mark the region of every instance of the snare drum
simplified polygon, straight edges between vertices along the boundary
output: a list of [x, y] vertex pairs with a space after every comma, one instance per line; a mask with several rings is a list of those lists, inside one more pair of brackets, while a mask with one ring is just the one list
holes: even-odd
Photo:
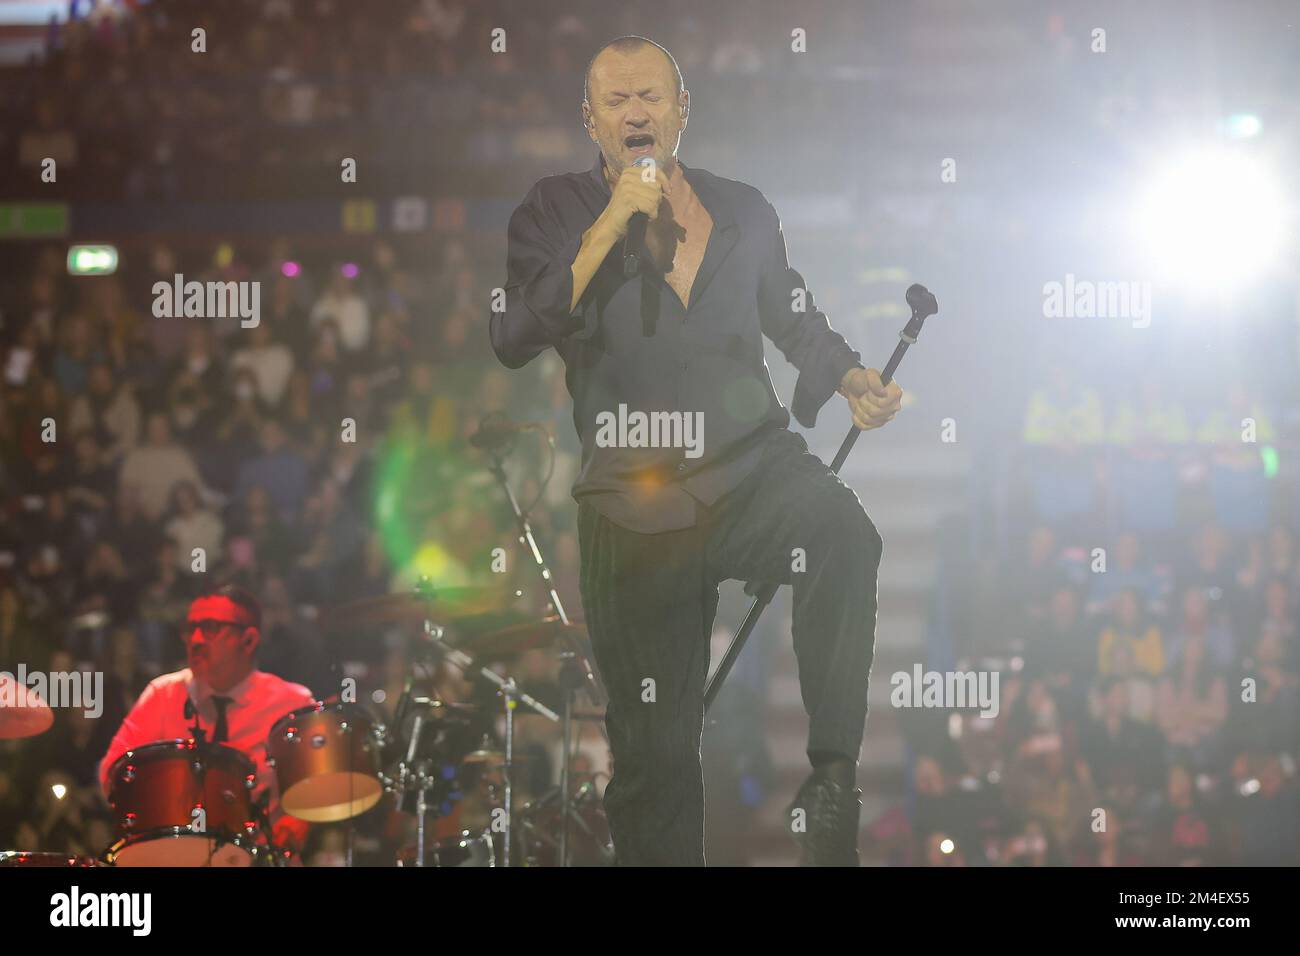
[[284, 811], [297, 818], [314, 823], [336, 822], [349, 819], [367, 811], [379, 802], [384, 793], [379, 776], [379, 741], [369, 717], [360, 706], [350, 703], [325, 704], [319, 702], [290, 712], [273, 726], [267, 745], [268, 762], [275, 770]]
[[110, 768], [110, 805], [115, 812], [118, 839], [105, 856], [115, 866], [248, 866], [255, 862], [257, 827], [254, 820], [251, 793], [257, 781], [254, 765], [240, 752], [218, 743], [198, 747], [193, 739], [175, 739], [147, 745], [124, 753]]

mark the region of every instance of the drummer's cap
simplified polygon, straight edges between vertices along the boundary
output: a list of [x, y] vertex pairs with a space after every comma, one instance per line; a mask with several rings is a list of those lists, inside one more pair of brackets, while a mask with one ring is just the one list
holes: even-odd
[[225, 598], [230, 601], [243, 611], [246, 624], [260, 630], [262, 614], [261, 605], [257, 598], [245, 589], [233, 584], [224, 584], [213, 589], [205, 591], [196, 596], [194, 600], [215, 597]]

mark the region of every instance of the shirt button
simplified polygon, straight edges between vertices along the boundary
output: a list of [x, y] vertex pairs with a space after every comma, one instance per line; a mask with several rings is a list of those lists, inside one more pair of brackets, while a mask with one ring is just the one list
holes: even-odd
[[687, 466], [685, 462], [681, 462], [676, 467], [677, 472], [683, 472], [686, 470]]

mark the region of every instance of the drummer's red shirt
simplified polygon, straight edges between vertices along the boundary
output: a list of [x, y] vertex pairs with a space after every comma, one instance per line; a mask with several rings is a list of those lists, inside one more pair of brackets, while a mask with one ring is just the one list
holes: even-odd
[[[303, 686], [255, 669], [241, 682], [220, 695], [232, 699], [227, 708], [228, 739], [225, 744], [245, 754], [257, 767], [257, 785], [252, 793], [256, 799], [266, 787], [271, 787], [270, 820], [278, 832], [286, 828], [300, 843], [308, 824], [283, 816], [273, 770], [267, 763], [267, 742], [272, 726], [283, 716], [314, 701], [311, 691]], [[211, 699], [215, 692], [186, 668], [154, 679], [141, 694], [119, 728], [99, 766], [100, 786], [107, 797], [111, 789], [109, 772], [114, 762], [127, 751], [156, 741], [191, 737], [195, 717], [185, 717], [185, 704], [187, 697], [196, 707], [200, 726], [211, 742], [217, 717], [216, 708]]]

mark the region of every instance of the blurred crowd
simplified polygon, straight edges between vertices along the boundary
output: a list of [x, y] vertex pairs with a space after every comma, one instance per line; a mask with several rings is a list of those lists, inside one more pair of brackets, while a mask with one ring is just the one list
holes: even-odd
[[[365, 7], [332, 0], [231, 0], [218, 4], [188, 0], [149, 3], [73, 3], [83, 15], [51, 26], [46, 46], [53, 55], [5, 81], [11, 94], [0, 108], [9, 142], [0, 141], [0, 167], [24, 183], [48, 156], [59, 162], [59, 177], [46, 194], [84, 199], [275, 198], [338, 184], [338, 156], [357, 156], [367, 181], [394, 192], [427, 190], [431, 171], [458, 176], [472, 190], [484, 164], [550, 162], [568, 154], [584, 68], [594, 49], [607, 39], [635, 30], [639, 16], [592, 0], [571, 0], [559, 11], [510, 0], [401, 0]], [[734, 18], [726, 8], [671, 0], [659, 8], [658, 40], [672, 50], [686, 76], [743, 76], [774, 84], [805, 61], [762, 51], [768, 40], [754, 26], [761, 18]], [[828, 4], [800, 15], [804, 28], [819, 31], [819, 66], [856, 58], [844, 28], [852, 13]], [[204, 52], [195, 52], [195, 28], [205, 29]], [[754, 11], [781, 7], [770, 0], [758, 0]]]
[[[556, 397], [513, 388], [464, 311], [443, 311], [467, 277], [467, 251], [455, 241], [442, 246], [438, 267], [413, 274], [392, 243], [377, 241], [361, 263], [330, 260], [319, 251], [301, 261], [283, 240], [264, 247], [264, 264], [223, 243], [197, 261], [187, 261], [165, 242], [123, 250], [124, 272], [108, 277], [68, 277], [59, 246], [36, 253], [27, 279], [0, 303], [4, 380], [0, 424], [0, 670], [104, 671], [108, 700], [98, 721], [61, 711], [54, 729], [38, 740], [0, 744], [14, 759], [0, 763], [0, 845], [87, 851], [104, 834], [65, 815], [103, 816], [93, 788], [96, 764], [130, 703], [150, 678], [185, 665], [179, 627], [192, 594], [211, 581], [240, 582], [262, 598], [265, 606], [261, 666], [329, 695], [350, 675], [369, 693], [387, 688], [394, 701], [409, 662], [402, 637], [360, 627], [339, 635], [324, 628], [333, 605], [412, 587], [422, 574], [441, 587], [523, 587], [530, 596], [512, 608], [541, 612], [539, 591], [513, 541], [511, 515], [479, 456], [463, 442], [484, 413], [543, 408]], [[198, 278], [248, 277], [263, 282], [263, 310], [256, 328], [242, 328], [239, 321], [153, 317], [151, 284], [177, 272]], [[532, 513], [560, 582], [576, 586], [576, 541], [567, 527], [556, 535], [548, 499]], [[525, 506], [541, 494], [542, 456], [524, 451], [511, 479]], [[491, 551], [499, 545], [511, 556], [505, 575], [491, 573]], [[571, 454], [560, 448], [558, 473], [572, 474]], [[563, 500], [568, 485], [547, 492]]]
[[[444, 698], [492, 702], [444, 669], [421, 669], [400, 629], [329, 633], [330, 607], [411, 587], [422, 574], [449, 588], [490, 583], [525, 592], [518, 614], [544, 611], [532, 571], [519, 556], [505, 499], [465, 439], [491, 411], [549, 424], [556, 450], [522, 439], [507, 472], [540, 537], [568, 611], [579, 610], [572, 486], [577, 454], [562, 366], [553, 354], [512, 375], [489, 354], [484, 293], [504, 279], [504, 216], [543, 171], [586, 168], [592, 155], [576, 124], [582, 69], [600, 42], [645, 27], [630, 7], [570, 0], [560, 13], [529, 3], [412, 0], [368, 5], [326, 0], [158, 0], [74, 5], [77, 19], [50, 27], [48, 58], [0, 76], [0, 198], [31, 200], [43, 158], [56, 158], [60, 175], [39, 196], [69, 202], [122, 252], [117, 275], [70, 278], [63, 244], [8, 244], [0, 275], [0, 670], [103, 670], [109, 699], [98, 721], [61, 709], [46, 736], [0, 744], [0, 848], [99, 853], [112, 841], [94, 769], [120, 719], [147, 680], [184, 664], [177, 626], [200, 583], [244, 583], [265, 602], [261, 666], [327, 695], [350, 675], [384, 718], [412, 667]], [[997, 720], [902, 711], [909, 756], [905, 804], [872, 822], [871, 837], [896, 862], [943, 864], [1293, 863], [1297, 854], [1297, 562], [1293, 482], [1276, 480], [1278, 444], [1292, 420], [1245, 387], [1211, 410], [1153, 379], [1105, 400], [1062, 367], [1031, 397], [998, 481], [978, 486], [972, 515], [1000, 515], [997, 534], [957, 535], [936, 590], [928, 666], [999, 671], [1003, 679]], [[1035, 244], [1014, 190], [1003, 202], [952, 207], [908, 201], [906, 190], [933, 170], [907, 150], [934, 127], [975, 151], [987, 138], [987, 117], [956, 103], [988, 93], [961, 70], [1022, 90], [1013, 67], [1087, 62], [1077, 24], [1030, 1], [980, 34], [975, 63], [962, 60], [943, 31], [909, 30], [906, 16], [864, 18], [854, 4], [813, 4], [798, 11], [817, 55], [786, 56], [788, 28], [771, 34], [775, 0], [737, 18], [734, 5], [669, 1], [654, 37], [673, 52], [690, 83], [708, 77], [722, 95], [694, 106], [714, 157], [762, 156], [786, 120], [805, 170], [855, 154], [882, 183], [864, 185], [865, 225], [810, 228], [799, 261], [822, 261], [835, 280], [817, 288], [838, 328], [867, 307], [881, 237], [914, 243], [908, 259], [936, 262], [972, 229]], [[437, 194], [430, 229], [349, 236], [337, 230], [340, 156], [355, 156], [367, 195]], [[262, 321], [154, 318], [151, 287], [180, 273], [188, 280], [260, 281]], [[1076, 135], [1079, 116], [1115, 143], [1160, 63], [1066, 85], [1089, 104], [1055, 111]], [[360, 861], [388, 863], [410, 833], [380, 814], [357, 837]], [[538, 755], [526, 786], [541, 793], [554, 767], [554, 740], [522, 720], [520, 747]], [[715, 731], [730, 755], [765, 749], [758, 699], [749, 721]], [[865, 106], [875, 126], [846, 122], [832, 81], [868, 78]], [[554, 663], [535, 653], [514, 663], [530, 688], [554, 706]], [[317, 230], [274, 222], [289, 200], [327, 205]], [[317, 827], [308, 861], [337, 864], [343, 850], [339, 828]], [[205, 217], [254, 213], [262, 232], [223, 238]], [[928, 63], [898, 110], [887, 102], [908, 60]], [[493, 547], [513, 555], [504, 582], [489, 573]], [[508, 23], [509, 56], [491, 55], [491, 30]], [[1021, 171], [989, 160], [984, 174], [1014, 179]], [[987, 109], [1036, 108], [1010, 94]], [[206, 28], [206, 54], [192, 52], [194, 26]], [[966, 127], [926, 102], [969, 113]]]
[[[1240, 385], [1227, 389], [1218, 408], [1202, 391], [1191, 401], [1157, 373], [1105, 400], [1059, 365], [1028, 401], [1019, 443], [1009, 443], [1001, 508], [1008, 531], [1001, 543], [960, 528], [947, 543], [955, 555], [942, 576], [929, 645], [931, 666], [1000, 673], [1000, 709], [994, 720], [969, 713], [909, 716], [903, 727], [911, 754], [908, 805], [877, 820], [873, 828], [899, 858], [929, 865], [1295, 865], [1300, 859], [1300, 546], [1294, 528], [1295, 474], [1277, 465], [1295, 445], [1280, 445], [1291, 404]], [[975, 511], [997, 513], [997, 489]]]

